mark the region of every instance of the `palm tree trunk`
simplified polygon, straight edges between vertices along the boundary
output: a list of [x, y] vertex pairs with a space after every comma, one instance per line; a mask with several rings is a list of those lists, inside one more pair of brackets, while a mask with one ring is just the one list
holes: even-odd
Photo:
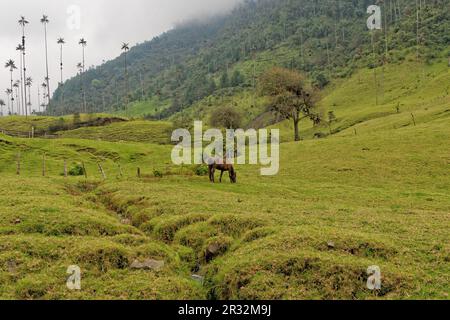
[[40, 90], [38, 85], [38, 111], [40, 112], [41, 105], [40, 96]]
[[15, 87], [15, 93], [17, 102], [16, 103], [17, 114], [20, 114], [20, 106], [21, 104], [20, 105], [19, 91], [18, 93], [19, 89], [18, 87]]
[[61, 95], [60, 99], [61, 109], [63, 108], [64, 96], [63, 76], [63, 44], [61, 44], [60, 47], [60, 66], [61, 88]]
[[20, 96], [21, 94], [20, 108], [18, 113], [24, 115], [23, 97], [24, 92], [23, 89], [23, 85], [24, 85], [22, 69], [23, 63], [23, 58], [21, 53], [19, 53], [19, 58], [20, 62], [19, 63], [20, 81]]
[[14, 112], [14, 99], [13, 82], [13, 70], [10, 71], [11, 77], [11, 81], [10, 79], [11, 85], [11, 110], [12, 110], [11, 114], [15, 113]]
[[11, 111], [10, 106], [10, 96], [8, 93], [7, 98], [7, 102], [8, 114], [12, 113], [11, 112], [10, 109]]
[[60, 77], [61, 81], [60, 82], [62, 86], [63, 83], [63, 48], [61, 43], [60, 48]]
[[[25, 27], [23, 24], [22, 29], [22, 39], [23, 53], [22, 51], [23, 59], [23, 78], [26, 79], [26, 61], [25, 56], [26, 58], [25, 47]], [[27, 91], [26, 84], [24, 84], [24, 100], [25, 112], [26, 118], [28, 115], [28, 111], [27, 113], [28, 108], [27, 101]], [[30, 110], [30, 114], [31, 116], [31, 112]]]
[[126, 108], [128, 107], [129, 99], [129, 85], [127, 65], [127, 54], [125, 51], [125, 69], [126, 85], [126, 98], [125, 100], [126, 104]]
[[31, 86], [29, 86], [28, 89], [28, 101], [30, 108], [29, 112], [30, 111], [29, 115], [30, 114], [31, 116], [32, 112], [31, 97]]
[[[86, 94], [85, 96], [84, 84], [82, 80], [82, 94], [83, 104], [84, 112], [87, 113]], [[82, 67], [82, 74], [86, 73], [85, 72], [85, 49], [83, 44], [82, 47], [82, 62], [83, 66]], [[83, 77], [80, 78], [83, 79]]]
[[49, 109], [50, 103], [50, 91], [49, 80], [49, 76], [48, 57], [48, 49], [47, 36], [47, 32], [46, 23], [44, 23], [45, 39], [45, 46], [46, 64], [46, 74], [47, 92], [48, 101], [47, 106], [47, 110]]

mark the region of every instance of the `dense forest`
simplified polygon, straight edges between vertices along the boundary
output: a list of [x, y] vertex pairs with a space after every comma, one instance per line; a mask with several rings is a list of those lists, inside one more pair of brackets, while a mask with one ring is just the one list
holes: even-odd
[[[254, 87], [260, 73], [266, 65], [275, 65], [298, 70], [308, 74], [314, 85], [322, 88], [335, 78], [348, 77], [356, 68], [378, 66], [382, 64], [401, 61], [409, 53], [417, 53], [417, 58], [425, 62], [429, 61], [450, 43], [450, 0], [350, 0], [247, 0], [227, 15], [184, 24], [152, 40], [131, 48], [118, 58], [86, 71], [60, 85], [54, 94], [48, 110], [48, 114], [68, 114], [78, 112], [114, 112], [126, 109], [127, 102], [152, 99], [165, 102], [153, 117], [159, 119], [168, 117], [212, 94], [231, 88], [242, 90]], [[375, 2], [382, 7], [383, 29], [370, 33], [367, 28], [367, 7]], [[83, 91], [86, 97], [86, 107], [83, 103]]]

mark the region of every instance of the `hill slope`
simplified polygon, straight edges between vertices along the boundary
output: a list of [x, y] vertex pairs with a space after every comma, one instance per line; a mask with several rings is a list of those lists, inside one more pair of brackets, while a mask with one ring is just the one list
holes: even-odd
[[[227, 16], [181, 26], [150, 41], [132, 48], [128, 54], [131, 92], [131, 100], [140, 103], [129, 106], [133, 115], [148, 115], [157, 119], [168, 117], [211, 95], [226, 96], [230, 88], [246, 91], [251, 91], [255, 84], [259, 73], [273, 64], [305, 71], [318, 86], [322, 86], [332, 79], [348, 77], [353, 71], [361, 67], [380, 65], [386, 42], [383, 32], [376, 32], [373, 39], [377, 58], [372, 55], [371, 37], [366, 28], [366, 8], [373, 2], [368, 0], [344, 1], [326, 0], [322, 1], [308, 0], [261, 0], [246, 2]], [[88, 71], [83, 77], [90, 111], [123, 111], [125, 98], [124, 57], [123, 56]], [[415, 1], [411, 0], [385, 1], [383, 8], [386, 12], [388, 59], [392, 64], [402, 60], [411, 52], [415, 52], [417, 43]], [[419, 56], [421, 61], [430, 61], [449, 44], [450, 12], [448, 0], [427, 1], [420, 12], [419, 37]], [[76, 77], [69, 80], [54, 93], [51, 114], [72, 113], [81, 109], [80, 78]], [[64, 104], [61, 97], [64, 92]]]

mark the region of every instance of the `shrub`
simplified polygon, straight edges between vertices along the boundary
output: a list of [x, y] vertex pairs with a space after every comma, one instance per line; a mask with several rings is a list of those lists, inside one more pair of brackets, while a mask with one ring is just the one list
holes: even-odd
[[73, 176], [80, 176], [84, 175], [84, 170], [81, 164], [77, 164], [69, 170], [68, 175]]
[[157, 170], [153, 170], [153, 173], [154, 177], [158, 178], [162, 178], [163, 177], [163, 173], [161, 171]]
[[198, 176], [204, 176], [208, 175], [208, 168], [206, 166], [202, 165], [199, 165], [195, 167], [193, 171], [194, 171], [194, 173]]

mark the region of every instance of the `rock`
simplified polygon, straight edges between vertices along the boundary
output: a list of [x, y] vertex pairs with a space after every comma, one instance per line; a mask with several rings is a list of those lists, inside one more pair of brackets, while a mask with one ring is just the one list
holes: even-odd
[[135, 260], [131, 265], [131, 269], [136, 269], [151, 270], [158, 271], [162, 269], [164, 267], [165, 263], [164, 261], [160, 261], [152, 259], [148, 259], [143, 262], [138, 261], [140, 260]]
[[191, 278], [195, 281], [201, 284], [202, 286], [204, 283], [204, 277], [203, 277], [199, 275], [192, 275]]
[[219, 244], [215, 243], [211, 244], [207, 247], [207, 253], [209, 253], [213, 255], [217, 254], [219, 252], [220, 248]]
[[216, 243], [212, 243], [206, 248], [205, 253], [205, 258], [207, 262], [208, 262], [215, 258], [220, 252], [220, 245]]
[[121, 223], [127, 225], [131, 225], [132, 223], [133, 222], [129, 219], [123, 219], [122, 218]]
[[15, 261], [9, 261], [8, 260], [7, 265], [8, 272], [13, 273], [15, 273], [17, 269], [17, 265], [16, 265]]
[[335, 247], [335, 243], [333, 241], [329, 241], [328, 243], [327, 241], [327, 245], [329, 249], [334, 249]]

